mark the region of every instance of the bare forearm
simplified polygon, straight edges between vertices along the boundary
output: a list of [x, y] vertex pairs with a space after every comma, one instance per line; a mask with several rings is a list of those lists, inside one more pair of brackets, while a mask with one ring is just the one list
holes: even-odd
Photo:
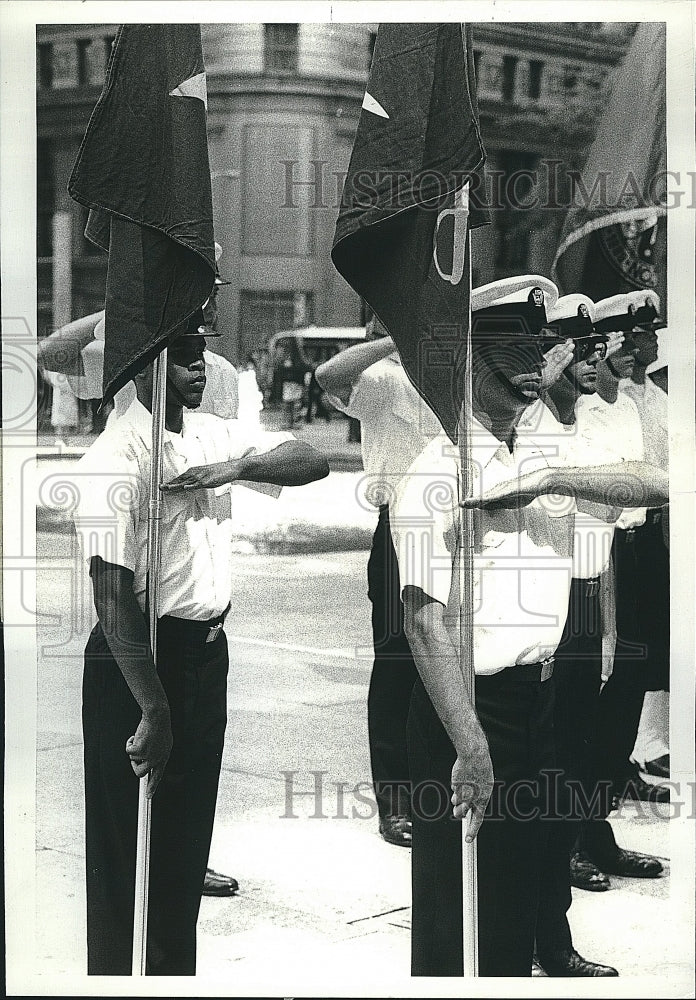
[[458, 754], [464, 756], [469, 750], [472, 730], [480, 728], [460, 667], [458, 654], [443, 623], [439, 620], [425, 624], [412, 614], [406, 605], [405, 621], [407, 638], [422, 682], [443, 725]]
[[97, 324], [104, 314], [103, 310], [74, 321], [60, 328], [38, 342], [37, 349], [37, 360], [40, 368], [53, 372], [78, 375], [83, 372], [79, 354], [94, 338], [94, 331]]
[[326, 477], [329, 472], [328, 464], [324, 456], [310, 446], [300, 442], [287, 442], [267, 453], [246, 456], [232, 464], [237, 466], [234, 471], [234, 477], [230, 481], [241, 480], [285, 486], [294, 486], [303, 485]]
[[357, 345], [340, 352], [330, 359], [318, 366], [315, 372], [316, 380], [323, 389], [347, 402], [351, 391], [360, 375], [369, 367], [395, 351], [395, 345], [391, 337], [385, 337], [380, 339]]
[[109, 648], [133, 696], [145, 716], [169, 715], [168, 701], [155, 667], [151, 652], [147, 623], [132, 590], [104, 579], [95, 583], [94, 592], [95, 607]]
[[544, 492], [570, 496], [597, 503], [621, 507], [657, 507], [668, 503], [669, 497], [668, 475], [662, 470], [645, 462], [624, 462], [590, 467], [552, 468], [547, 475]]

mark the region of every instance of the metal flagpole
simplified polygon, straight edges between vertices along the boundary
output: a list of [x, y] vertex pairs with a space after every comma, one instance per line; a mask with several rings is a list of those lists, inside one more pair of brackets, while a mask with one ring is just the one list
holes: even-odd
[[[472, 705], [475, 706], [473, 627], [473, 510], [460, 508], [459, 553], [459, 585], [460, 593], [459, 638], [460, 665]], [[464, 978], [478, 977], [478, 909], [476, 841], [467, 844], [464, 835], [464, 824], [462, 824], [462, 850], [463, 968]], [[472, 392], [471, 293], [469, 294], [463, 398], [459, 416], [460, 498], [470, 496], [472, 489], [472, 443], [471, 438]], [[466, 252], [468, 259], [469, 292], [471, 292], [471, 245], [467, 217]], [[469, 197], [468, 184], [461, 191], [461, 205], [468, 210]]]
[[[149, 616], [149, 632], [153, 661], [157, 664], [157, 628], [159, 589], [161, 500], [160, 491], [162, 471], [162, 445], [165, 425], [166, 395], [167, 347], [155, 358], [153, 377], [151, 470], [149, 492], [147, 557], [148, 573], [147, 593]], [[146, 795], [148, 774], [140, 778], [139, 787], [136, 854], [132, 967], [132, 976], [145, 976], [146, 970], [151, 812], [151, 800]]]

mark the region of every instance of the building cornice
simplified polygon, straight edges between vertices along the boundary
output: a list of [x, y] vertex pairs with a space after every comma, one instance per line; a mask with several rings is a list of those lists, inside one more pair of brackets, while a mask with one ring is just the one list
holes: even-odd
[[627, 49], [628, 41], [617, 41], [569, 26], [564, 31], [558, 23], [551, 24], [547, 22], [493, 23], [472, 23], [474, 47], [481, 44], [489, 44], [501, 47], [508, 46], [516, 50], [528, 52], [533, 55], [551, 55], [562, 56], [570, 60], [584, 59], [599, 64], [614, 65], [622, 59]]

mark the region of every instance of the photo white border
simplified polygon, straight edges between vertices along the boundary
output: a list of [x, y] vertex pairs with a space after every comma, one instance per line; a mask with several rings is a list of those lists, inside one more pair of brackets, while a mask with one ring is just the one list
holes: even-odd
[[[694, 142], [694, 5], [686, 0], [671, 2], [530, 2], [526, 0], [451, 2], [386, 2], [222, 3], [211, 0], [195, 2], [51, 2], [47, 0], [10, 0], [0, 6], [0, 183], [3, 344], [3, 567], [6, 670], [5, 845], [7, 995], [168, 996], [462, 996], [599, 996], [593, 981], [419, 979], [387, 977], [377, 969], [339, 969], [332, 984], [316, 980], [309, 969], [301, 982], [288, 982], [281, 970], [260, 970], [254, 981], [217, 982], [202, 971], [195, 979], [146, 979], [69, 977], [48, 981], [29, 966], [34, 951], [37, 890], [35, 875], [36, 693], [36, 639], [33, 615], [36, 597], [34, 492], [26, 473], [36, 451], [35, 422], [20, 432], [20, 415], [37, 383], [30, 367], [35, 360], [35, 342], [26, 336], [21, 317], [28, 317], [30, 330], [36, 332], [36, 169], [35, 27], [37, 23], [118, 23], [122, 21], [332, 21], [340, 22], [417, 20], [526, 21], [666, 21], [667, 33], [668, 167], [686, 178], [696, 165]], [[690, 176], [682, 206], [668, 212], [669, 255], [671, 520], [672, 568], [672, 634], [679, 639], [679, 678], [672, 698], [671, 745], [673, 774], [694, 781], [694, 609], [696, 605], [694, 526], [694, 262], [695, 228], [694, 177]], [[680, 818], [671, 820], [672, 867], [671, 898], [683, 916], [684, 942], [666, 944], [692, 957], [694, 934], [694, 802], [686, 801]], [[601, 986], [601, 996], [684, 996], [652, 976], [647, 981], [624, 975]]]

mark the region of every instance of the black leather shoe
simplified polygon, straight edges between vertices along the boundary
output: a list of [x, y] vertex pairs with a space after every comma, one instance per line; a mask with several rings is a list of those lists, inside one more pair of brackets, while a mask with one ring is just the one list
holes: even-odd
[[666, 779], [670, 779], [670, 754], [665, 754], [653, 760], [646, 761], [642, 769], [647, 773], [653, 776]]
[[609, 874], [635, 878], [656, 878], [663, 872], [663, 865], [656, 857], [619, 848], [615, 858], [602, 859], [602, 866]]
[[596, 866], [584, 851], [574, 851], [570, 858], [570, 885], [587, 891], [602, 892], [612, 888], [608, 876]]
[[552, 953], [548, 955], [537, 956], [536, 961], [548, 977], [585, 977], [618, 976], [618, 971], [612, 967], [588, 961], [572, 948]]
[[625, 778], [614, 782], [614, 798], [620, 802], [624, 799], [638, 800], [649, 802], [670, 803], [670, 788], [665, 785], [647, 783], [639, 774]]
[[217, 897], [234, 895], [238, 891], [239, 887], [238, 881], [235, 878], [221, 874], [213, 870], [208, 868], [205, 875], [203, 890], [203, 895]]
[[381, 818], [379, 822], [379, 832], [383, 839], [387, 842], [394, 845], [410, 848], [412, 845], [412, 823], [409, 817], [401, 815], [392, 815]]

